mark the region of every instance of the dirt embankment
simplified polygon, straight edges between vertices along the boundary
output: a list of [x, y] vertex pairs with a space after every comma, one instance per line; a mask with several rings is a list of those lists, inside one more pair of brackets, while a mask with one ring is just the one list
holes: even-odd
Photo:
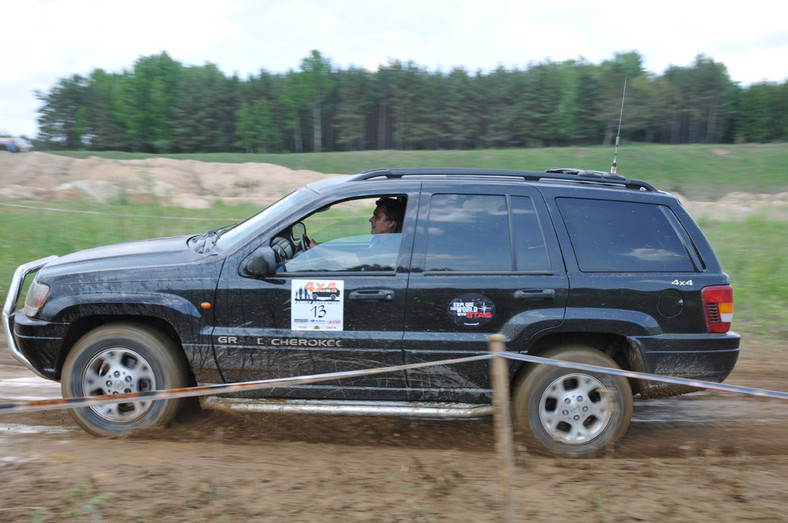
[[[258, 163], [230, 164], [156, 158], [137, 160], [113, 160], [91, 157], [83, 160], [37, 152], [21, 154], [0, 152], [0, 199], [7, 200], [29, 199], [46, 201], [69, 200], [90, 200], [105, 203], [126, 199], [143, 201], [156, 198], [178, 206], [190, 208], [208, 208], [217, 198], [225, 203], [244, 202], [265, 205], [303, 185], [332, 175], [304, 170], [293, 170], [277, 165]], [[728, 194], [716, 201], [690, 201], [677, 194], [686, 208], [696, 219], [703, 217], [726, 220], [737, 220], [756, 213], [763, 214], [773, 219], [788, 220], [788, 193], [758, 194], [736, 192]]]
[[230, 164], [156, 158], [137, 160], [113, 160], [91, 157], [83, 160], [37, 152], [22, 154], [0, 153], [0, 199], [11, 200], [27, 199], [44, 201], [69, 200], [84, 200], [108, 203], [122, 199], [145, 201], [156, 198], [178, 206], [193, 208], [207, 208], [218, 198], [227, 203], [244, 201], [264, 205], [305, 184], [330, 176], [326, 174], [303, 170], [293, 170], [276, 165], [259, 163]]

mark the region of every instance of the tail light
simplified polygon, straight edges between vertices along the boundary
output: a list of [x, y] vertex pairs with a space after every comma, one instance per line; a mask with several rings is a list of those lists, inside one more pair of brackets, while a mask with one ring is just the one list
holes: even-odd
[[733, 316], [734, 305], [733, 304], [733, 288], [729, 285], [723, 285], [719, 286], [711, 286], [703, 288], [701, 292], [702, 300], [708, 332], [715, 333], [723, 333], [729, 331]]

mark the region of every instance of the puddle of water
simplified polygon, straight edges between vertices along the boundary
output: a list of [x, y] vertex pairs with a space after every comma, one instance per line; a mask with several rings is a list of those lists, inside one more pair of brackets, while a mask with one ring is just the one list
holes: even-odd
[[15, 463], [27, 463], [33, 461], [33, 459], [28, 457], [8, 456], [0, 456], [0, 462]]
[[32, 401], [57, 398], [61, 397], [61, 389], [58, 383], [33, 376], [29, 377], [0, 378], [0, 401]]
[[60, 434], [69, 432], [69, 429], [63, 427], [53, 426], [26, 425], [24, 424], [6, 424], [0, 423], [0, 435], [13, 434]]

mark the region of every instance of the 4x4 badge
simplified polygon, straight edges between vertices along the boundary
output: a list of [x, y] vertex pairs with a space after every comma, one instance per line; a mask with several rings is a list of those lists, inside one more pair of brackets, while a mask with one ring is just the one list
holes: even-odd
[[448, 314], [457, 325], [468, 327], [476, 327], [487, 323], [494, 317], [495, 311], [495, 304], [488, 298], [480, 294], [473, 293], [469, 293], [460, 296], [452, 300], [448, 308]]

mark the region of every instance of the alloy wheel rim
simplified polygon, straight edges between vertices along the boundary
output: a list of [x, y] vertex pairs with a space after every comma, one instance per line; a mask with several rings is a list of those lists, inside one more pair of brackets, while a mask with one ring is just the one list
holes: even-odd
[[[118, 347], [103, 350], [91, 358], [82, 375], [81, 382], [83, 391], [86, 396], [101, 395], [111, 395], [127, 393], [152, 391], [156, 389], [156, 379], [150, 363], [137, 352], [126, 348]], [[107, 403], [91, 406], [90, 409], [103, 419], [113, 422], [128, 422], [139, 418], [149, 410], [153, 402], [143, 400], [117, 403]]]
[[571, 373], [562, 375], [551, 382], [545, 389], [539, 401], [539, 416], [542, 425], [551, 438], [562, 443], [573, 445], [585, 444], [597, 437], [609, 426], [615, 411], [615, 403], [609, 389], [597, 378], [589, 374]]

